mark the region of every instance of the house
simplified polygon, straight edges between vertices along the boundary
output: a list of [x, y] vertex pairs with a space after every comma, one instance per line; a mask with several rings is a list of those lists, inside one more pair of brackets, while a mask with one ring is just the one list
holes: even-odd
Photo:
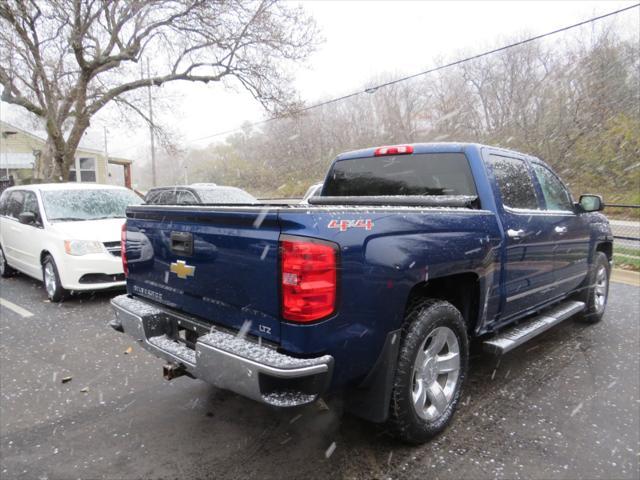
[[[12, 174], [16, 184], [31, 183], [37, 182], [38, 163], [41, 154], [45, 147], [45, 140], [39, 136], [4, 121], [0, 121], [0, 177], [8, 177]], [[123, 158], [107, 157], [103, 151], [87, 148], [81, 145], [76, 151], [75, 158], [75, 164], [71, 167], [69, 181], [84, 182], [91, 182], [105, 184], [123, 184], [131, 189], [131, 168], [132, 160]]]

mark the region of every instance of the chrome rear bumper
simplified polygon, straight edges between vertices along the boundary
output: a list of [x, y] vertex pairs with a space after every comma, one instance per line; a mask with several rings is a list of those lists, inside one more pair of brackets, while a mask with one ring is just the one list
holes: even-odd
[[178, 330], [188, 319], [160, 306], [122, 294], [111, 301], [116, 317], [111, 323], [112, 327], [131, 336], [143, 347], [155, 355], [181, 367], [191, 376], [199, 378], [220, 388], [227, 389], [260, 402], [281, 407], [297, 406], [315, 401], [328, 385], [332, 372], [333, 358], [329, 355], [308, 359], [295, 358], [278, 352], [272, 347], [259, 344], [226, 332], [215, 330], [197, 337], [195, 348], [191, 348], [183, 341], [176, 341]]

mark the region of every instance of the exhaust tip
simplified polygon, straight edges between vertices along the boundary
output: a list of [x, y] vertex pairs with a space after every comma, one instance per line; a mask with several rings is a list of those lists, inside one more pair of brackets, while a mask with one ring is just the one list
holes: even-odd
[[168, 363], [163, 366], [163, 378], [168, 381], [177, 378], [186, 374], [186, 369], [181, 365], [177, 365], [173, 363]]
[[124, 333], [124, 330], [122, 324], [116, 319], [114, 319], [109, 322], [109, 326], [116, 331], [122, 333]]

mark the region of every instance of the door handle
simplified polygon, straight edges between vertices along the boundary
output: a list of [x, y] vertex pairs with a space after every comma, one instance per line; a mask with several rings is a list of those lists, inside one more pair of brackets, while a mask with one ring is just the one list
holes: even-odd
[[187, 232], [171, 232], [170, 241], [171, 239], [171, 251], [175, 254], [185, 256], [191, 256], [193, 253], [193, 238], [191, 233]]
[[524, 236], [525, 233], [523, 229], [513, 230], [515, 229], [508, 229], [507, 232], [508, 237], [512, 238], [513, 239], [518, 239]]
[[567, 227], [565, 226], [556, 226], [554, 229], [555, 233], [562, 234], [566, 233], [567, 231]]

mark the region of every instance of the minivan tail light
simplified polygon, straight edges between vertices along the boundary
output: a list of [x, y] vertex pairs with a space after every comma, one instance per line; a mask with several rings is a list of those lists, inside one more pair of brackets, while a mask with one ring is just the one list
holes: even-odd
[[129, 272], [128, 269], [128, 265], [126, 251], [127, 227], [126, 221], [122, 226], [121, 233], [121, 255], [123, 270], [125, 277], [127, 277]]
[[377, 148], [374, 153], [374, 156], [401, 155], [402, 154], [412, 154], [414, 150], [412, 145], [398, 145], [394, 146], [385, 146]]
[[334, 313], [336, 307], [337, 285], [337, 244], [311, 239], [287, 237], [280, 242], [282, 317], [286, 320], [302, 323], [306, 323], [324, 318]]

